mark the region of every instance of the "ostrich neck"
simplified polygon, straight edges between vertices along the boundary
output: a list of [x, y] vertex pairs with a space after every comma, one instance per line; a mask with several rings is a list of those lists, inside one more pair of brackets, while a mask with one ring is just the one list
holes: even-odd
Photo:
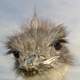
[[65, 76], [69, 68], [69, 65], [62, 65], [64, 66], [57, 68], [59, 69], [52, 70], [40, 75], [34, 76], [36, 77], [24, 78], [24, 80], [65, 80]]

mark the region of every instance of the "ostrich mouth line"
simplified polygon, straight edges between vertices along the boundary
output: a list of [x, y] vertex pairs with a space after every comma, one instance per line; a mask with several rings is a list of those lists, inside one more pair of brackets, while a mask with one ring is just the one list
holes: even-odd
[[59, 57], [60, 56], [56, 56], [54, 57], [53, 57], [42, 62], [37, 66], [36, 67], [28, 68], [27, 70], [22, 68], [21, 70], [21, 68], [17, 70], [18, 74], [22, 73], [24, 75], [28, 77], [33, 76], [34, 76], [48, 70], [54, 68], [54, 65], [51, 64], [56, 61]]

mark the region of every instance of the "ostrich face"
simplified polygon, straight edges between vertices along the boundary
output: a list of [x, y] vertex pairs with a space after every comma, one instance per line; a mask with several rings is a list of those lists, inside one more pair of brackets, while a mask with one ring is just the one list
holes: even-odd
[[71, 62], [71, 57], [67, 48], [65, 44], [67, 43], [66, 38], [65, 40], [66, 34], [64, 28], [62, 25], [57, 26], [53, 25], [45, 24], [45, 22], [43, 22], [38, 25], [40, 27], [35, 28], [34, 25], [28, 28], [26, 24], [26, 27], [24, 31], [23, 29], [23, 32], [10, 37], [8, 42], [7, 42], [8, 54], [13, 54], [15, 58], [15, 68], [18, 74], [20, 74], [28, 77], [33, 76], [35, 76], [39, 74], [43, 74], [45, 72], [59, 68], [65, 64], [70, 64]]

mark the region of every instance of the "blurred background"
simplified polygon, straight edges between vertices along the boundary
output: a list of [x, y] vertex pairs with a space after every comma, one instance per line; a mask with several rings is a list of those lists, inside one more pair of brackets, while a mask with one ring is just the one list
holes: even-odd
[[68, 38], [70, 45], [69, 43], [69, 48], [72, 55], [74, 55], [75, 61], [75, 66], [71, 67], [66, 78], [66, 80], [80, 80], [80, 0], [0, 0], [0, 80], [19, 80], [22, 78], [17, 78], [17, 77], [14, 72], [13, 69], [13, 63], [14, 63], [12, 55], [11, 57], [5, 55], [6, 51], [5, 46], [4, 48], [4, 43], [7, 39], [7, 35], [8, 36], [14, 33], [14, 31], [15, 31], [19, 30], [20, 26], [28, 19], [31, 19], [32, 15], [33, 17], [34, 11], [34, 6], [36, 7], [36, 11], [38, 16], [41, 18], [45, 19], [50, 20], [58, 25], [58, 24], [63, 23], [67, 29], [69, 33], [67, 38]]

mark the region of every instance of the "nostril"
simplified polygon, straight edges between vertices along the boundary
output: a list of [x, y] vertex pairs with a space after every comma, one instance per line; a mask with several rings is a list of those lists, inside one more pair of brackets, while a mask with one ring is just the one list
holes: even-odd
[[34, 57], [36, 57], [36, 54], [33, 54]]
[[26, 59], [23, 60], [26, 61]]

